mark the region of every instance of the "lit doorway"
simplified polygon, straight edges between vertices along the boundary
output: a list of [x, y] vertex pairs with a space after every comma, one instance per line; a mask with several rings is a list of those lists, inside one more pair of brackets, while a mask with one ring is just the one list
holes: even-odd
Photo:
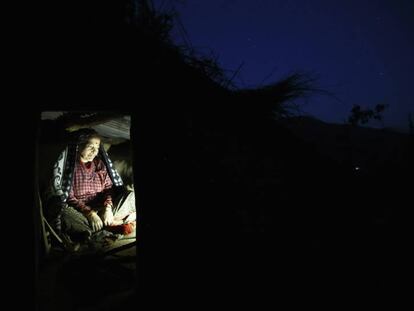
[[134, 296], [136, 279], [136, 203], [133, 178], [133, 162], [130, 132], [131, 116], [125, 113], [78, 111], [46, 111], [41, 113], [40, 127], [37, 148], [36, 173], [37, 177], [36, 194], [37, 200], [35, 215], [37, 234], [37, 302], [40, 310], [78, 310], [99, 309], [104, 306], [109, 309], [120, 307]]

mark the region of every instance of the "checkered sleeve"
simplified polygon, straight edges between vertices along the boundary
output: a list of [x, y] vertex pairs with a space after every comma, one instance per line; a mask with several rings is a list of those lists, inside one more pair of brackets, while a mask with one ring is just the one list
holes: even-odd
[[108, 173], [106, 169], [105, 165], [103, 165], [102, 169], [104, 172], [104, 177], [105, 175], [104, 182], [104, 187], [103, 185], [104, 191], [103, 189], [104, 197], [104, 206], [110, 205], [112, 206], [113, 205], [112, 200], [112, 194], [113, 184], [109, 174]]
[[69, 193], [68, 200], [67, 198], [67, 203], [71, 206], [72, 206], [85, 215], [89, 215], [92, 210], [90, 207], [85, 204], [83, 200], [80, 200], [75, 197], [73, 187], [72, 187]]

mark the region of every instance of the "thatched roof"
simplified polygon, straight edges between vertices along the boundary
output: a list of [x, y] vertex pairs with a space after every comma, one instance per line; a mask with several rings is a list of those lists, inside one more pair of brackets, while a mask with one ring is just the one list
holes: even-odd
[[101, 135], [106, 138], [117, 138], [130, 139], [130, 133], [131, 117], [127, 115], [121, 115], [117, 114], [92, 112], [93, 113], [82, 112], [84, 113], [78, 113], [59, 111], [46, 111], [41, 114], [41, 120], [55, 120], [61, 127], [70, 132], [82, 128], [86, 127], [94, 129]]

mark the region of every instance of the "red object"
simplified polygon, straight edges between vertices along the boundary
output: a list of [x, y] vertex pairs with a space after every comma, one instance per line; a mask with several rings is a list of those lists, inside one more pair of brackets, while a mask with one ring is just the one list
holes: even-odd
[[104, 229], [108, 231], [109, 231], [116, 234], [121, 234], [126, 235], [132, 233], [134, 229], [135, 223], [136, 222], [131, 222], [131, 223], [119, 225], [113, 226], [109, 226]]

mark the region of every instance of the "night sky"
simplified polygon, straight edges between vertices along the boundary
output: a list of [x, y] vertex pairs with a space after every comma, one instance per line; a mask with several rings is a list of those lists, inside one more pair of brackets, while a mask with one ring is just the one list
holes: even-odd
[[[193, 48], [205, 54], [212, 52], [216, 55], [222, 68], [233, 72], [242, 64], [241, 71], [233, 82], [240, 88], [258, 86], [276, 81], [295, 71], [308, 72], [319, 79], [316, 86], [332, 93], [337, 97], [315, 95], [302, 105], [303, 112], [328, 122], [342, 123], [346, 120], [353, 105], [357, 104], [367, 108], [372, 108], [379, 103], [389, 105], [384, 114], [384, 126], [408, 131], [408, 113], [414, 114], [414, 99], [412, 93], [412, 75], [414, 71], [414, 0], [391, 0], [371, 1], [349, 0], [336, 1], [320, 0], [307, 1], [289, 0], [154, 0], [154, 6], [166, 10], [175, 7]], [[181, 32], [176, 28], [173, 33], [175, 42], [179, 44], [183, 42]], [[370, 126], [381, 128], [381, 124], [373, 122]]]

